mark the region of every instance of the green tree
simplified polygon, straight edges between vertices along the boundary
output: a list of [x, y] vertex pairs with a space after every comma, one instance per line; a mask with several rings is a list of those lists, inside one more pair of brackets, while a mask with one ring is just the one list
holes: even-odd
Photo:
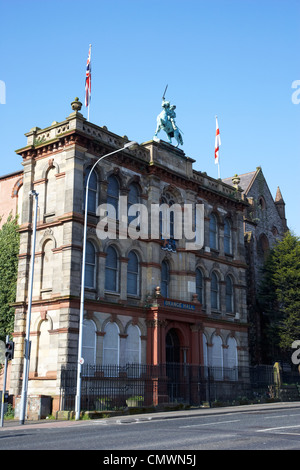
[[17, 218], [14, 218], [10, 215], [0, 231], [0, 340], [5, 340], [6, 335], [11, 335], [14, 328], [14, 308], [10, 305], [15, 302], [16, 294], [18, 259], [20, 239]]
[[294, 340], [300, 340], [300, 239], [288, 231], [282, 241], [278, 242], [275, 246], [269, 253], [263, 271], [263, 279], [259, 291], [259, 302], [265, 319], [263, 331], [264, 331], [264, 349], [268, 351], [272, 359], [285, 358], [290, 357], [291, 351], [291, 346]]

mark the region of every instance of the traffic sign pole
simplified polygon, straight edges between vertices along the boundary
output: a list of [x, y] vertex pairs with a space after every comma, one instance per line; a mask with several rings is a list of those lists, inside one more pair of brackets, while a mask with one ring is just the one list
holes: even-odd
[[[8, 358], [6, 354], [5, 356], [5, 364], [4, 375], [3, 388], [1, 404], [1, 418], [0, 427], [3, 427], [4, 417], [4, 401], [6, 389], [7, 370]], [[7, 336], [6, 338], [6, 342], [7, 344], [9, 340], [9, 336]]]

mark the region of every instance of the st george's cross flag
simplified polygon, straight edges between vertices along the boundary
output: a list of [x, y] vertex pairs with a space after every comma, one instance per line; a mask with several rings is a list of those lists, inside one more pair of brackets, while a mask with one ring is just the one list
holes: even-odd
[[89, 47], [89, 52], [87, 62], [86, 72], [85, 85], [85, 106], [88, 107], [90, 103], [91, 97], [91, 44]]
[[217, 117], [216, 115], [216, 128], [215, 145], [215, 164], [219, 164], [219, 148], [221, 144], [220, 134], [219, 129]]

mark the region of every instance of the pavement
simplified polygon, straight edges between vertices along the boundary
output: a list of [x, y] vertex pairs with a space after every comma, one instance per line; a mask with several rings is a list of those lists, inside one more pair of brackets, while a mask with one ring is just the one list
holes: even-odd
[[232, 413], [265, 411], [285, 409], [300, 409], [300, 402], [277, 402], [275, 403], [255, 404], [213, 408], [205, 408], [189, 409], [177, 411], [165, 411], [149, 413], [145, 413], [130, 415], [123, 415], [107, 418], [83, 420], [60, 420], [46, 419], [35, 421], [26, 420], [24, 424], [20, 424], [20, 422], [16, 420], [4, 420], [4, 425], [0, 429], [0, 433], [4, 430], [12, 430], [46, 428], [56, 428], [94, 424], [92, 423], [101, 421], [104, 424], [117, 424], [144, 421], [182, 418], [223, 414]]

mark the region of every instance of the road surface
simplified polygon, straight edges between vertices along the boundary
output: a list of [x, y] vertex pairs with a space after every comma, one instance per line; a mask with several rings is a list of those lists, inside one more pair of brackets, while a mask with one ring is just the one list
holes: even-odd
[[[4, 421], [4, 427], [0, 429], [0, 450], [101, 450], [99, 463], [116, 464], [112, 462], [100, 462], [107, 456], [111, 456], [110, 451], [120, 451], [116, 455], [121, 456], [123, 452], [130, 451], [130, 455], [137, 458], [136, 463], [130, 467], [136, 467], [142, 456], [155, 455], [155, 451], [167, 452], [172, 450], [172, 455], [183, 453], [200, 457], [196, 451], [210, 450], [300, 450], [300, 403], [293, 403], [258, 406], [236, 407], [202, 410], [196, 410], [128, 416], [86, 421], [72, 421], [60, 422], [56, 421], [40, 422], [32, 424], [28, 421], [23, 425]], [[147, 462], [150, 466], [155, 463]]]

